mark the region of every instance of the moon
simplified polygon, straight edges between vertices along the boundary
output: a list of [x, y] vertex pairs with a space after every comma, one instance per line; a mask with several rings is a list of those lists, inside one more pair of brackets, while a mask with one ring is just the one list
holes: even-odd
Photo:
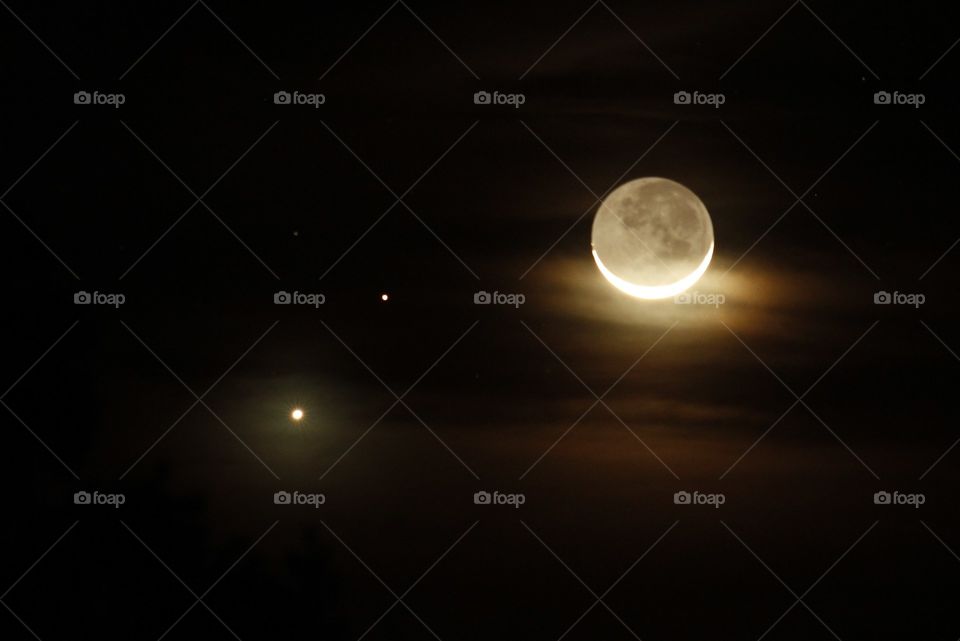
[[656, 177], [644, 177], [624, 183], [608, 194], [599, 207], [593, 222], [591, 241], [593, 257], [601, 273], [614, 287], [631, 296], [644, 299], [659, 299], [677, 295], [695, 284], [708, 268], [714, 251], [714, 236], [712, 222], [705, 205], [691, 190], [672, 180]]

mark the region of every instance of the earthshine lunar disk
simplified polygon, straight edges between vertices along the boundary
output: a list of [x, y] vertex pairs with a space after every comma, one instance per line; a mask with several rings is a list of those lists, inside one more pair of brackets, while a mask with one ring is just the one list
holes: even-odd
[[712, 222], [705, 206], [694, 193], [679, 183], [664, 178], [648, 177], [630, 181], [619, 186], [604, 199], [594, 219], [591, 238], [592, 254], [601, 273], [614, 287], [631, 296], [647, 299], [658, 299], [677, 295], [696, 283], [709, 266], [714, 250], [714, 238]]

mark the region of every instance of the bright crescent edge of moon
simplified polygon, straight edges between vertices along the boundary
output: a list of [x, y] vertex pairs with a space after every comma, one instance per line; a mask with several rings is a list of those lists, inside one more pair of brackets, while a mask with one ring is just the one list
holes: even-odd
[[592, 248], [592, 254], [601, 273], [611, 284], [621, 291], [633, 297], [645, 299], [659, 299], [674, 296], [681, 293], [696, 283], [705, 272], [712, 258], [715, 243], [711, 242], [708, 250], [699, 266], [686, 276], [670, 284], [655, 286], [647, 286], [635, 284], [621, 278], [608, 269], [602, 262], [596, 250]]

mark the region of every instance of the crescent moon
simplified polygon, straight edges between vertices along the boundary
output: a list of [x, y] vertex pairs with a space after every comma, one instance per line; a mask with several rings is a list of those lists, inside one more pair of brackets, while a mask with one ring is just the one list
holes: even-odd
[[675, 296], [689, 288], [700, 279], [709, 267], [715, 248], [712, 222], [705, 206], [695, 193], [679, 183], [661, 177], [648, 177], [627, 181], [608, 194], [595, 215], [591, 237], [592, 255], [602, 276], [618, 290], [630, 296], [643, 299], [659, 299]]
[[649, 299], [660, 299], [678, 295], [698, 281], [708, 268], [714, 251], [714, 243], [711, 243], [703, 260], [693, 272], [673, 283], [659, 286], [646, 286], [634, 284], [619, 277], [609, 270], [602, 262], [596, 250], [592, 250], [592, 254], [600, 272], [612, 285], [621, 291], [636, 298]]

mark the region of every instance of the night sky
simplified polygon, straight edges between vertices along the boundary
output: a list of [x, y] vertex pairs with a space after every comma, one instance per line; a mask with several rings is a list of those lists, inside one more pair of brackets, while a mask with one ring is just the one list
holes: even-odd
[[[960, 636], [960, 409], [959, 217], [960, 131], [956, 117], [960, 27], [934, 3], [721, 2], [397, 3], [51, 2], [0, 1], [4, 125], [0, 127], [0, 247], [5, 320], [0, 444], [5, 507], [0, 548], [0, 639], [522, 639], [526, 640], [919, 639], [954, 641]], [[602, 196], [624, 181], [665, 176], [696, 192], [712, 215], [717, 251], [690, 304], [629, 298], [605, 281], [590, 255], [590, 226]], [[478, 291], [521, 296], [522, 304], [475, 304]], [[522, 104], [475, 104], [477, 91], [522, 97]], [[322, 506], [283, 504], [277, 493], [322, 498]], [[676, 93], [722, 97], [722, 104], [681, 104]], [[308, 297], [319, 304], [275, 304], [281, 292]], [[279, 91], [303, 98], [324, 104], [277, 104]], [[476, 503], [480, 491], [523, 505]], [[722, 505], [683, 503], [683, 493]]]

